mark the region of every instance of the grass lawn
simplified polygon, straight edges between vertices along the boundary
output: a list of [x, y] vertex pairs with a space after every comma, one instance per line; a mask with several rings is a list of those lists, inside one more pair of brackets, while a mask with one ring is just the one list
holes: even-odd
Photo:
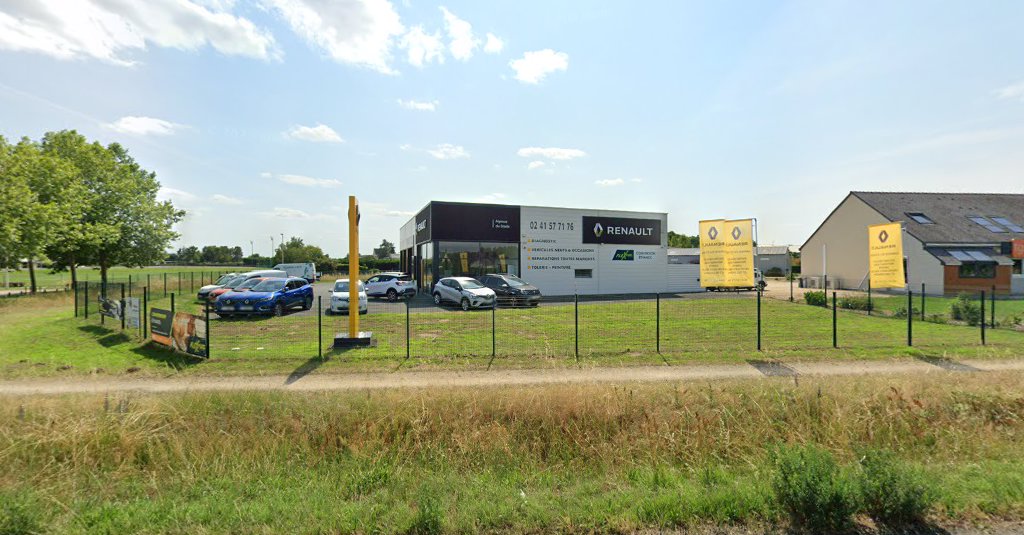
[[698, 386], [669, 384], [400, 390], [368, 393], [235, 393], [160, 395], [144, 394], [10, 397], [0, 405], [0, 531], [83, 533], [324, 533], [621, 532], [730, 524], [752, 527], [786, 523], [787, 513], [776, 487], [774, 452], [815, 444], [836, 459], [839, 468], [820, 477], [839, 480], [842, 496], [857, 496], [853, 482], [865, 477], [857, 464], [868, 451], [890, 452], [900, 470], [909, 470], [931, 497], [921, 507], [926, 521], [940, 525], [1024, 518], [1024, 383], [1019, 372], [960, 374], [937, 372], [925, 376], [867, 377], [764, 381], [720, 381]]
[[[374, 332], [377, 347], [343, 352], [331, 350], [334, 334], [348, 329], [346, 316], [323, 316], [319, 331], [326, 361], [320, 361], [317, 316], [292, 314], [281, 318], [211, 319], [211, 360], [189, 359], [143, 341], [135, 331], [120, 332], [120, 325], [107, 320], [103, 326], [94, 312], [88, 320], [72, 317], [71, 295], [53, 295], [0, 300], [0, 376], [10, 377], [89, 373], [196, 374], [286, 374], [305, 367], [326, 371], [425, 368], [547, 367], [742, 362], [752, 359], [816, 360], [825, 359], [872, 359], [919, 355], [980, 358], [1024, 355], [1024, 333], [1001, 329], [987, 332], [987, 346], [981, 346], [979, 328], [914, 321], [913, 330], [914, 348], [906, 347], [906, 321], [840, 310], [838, 317], [838, 349], [832, 349], [832, 310], [768, 299], [762, 302], [762, 351], [757, 351], [756, 301], [748, 297], [662, 299], [659, 325], [654, 301], [581, 302], [579, 309], [579, 360], [575, 356], [577, 342], [574, 306], [549, 304], [535, 309], [502, 309], [464, 312], [447, 308], [409, 314], [409, 352], [413, 358], [406, 361], [405, 304], [388, 305], [388, 312], [363, 315], [361, 329]], [[199, 313], [201, 307], [191, 298], [176, 301], [176, 310]], [[149, 305], [169, 309], [169, 299], [152, 299]]]
[[[994, 304], [996, 321], [998, 326], [1010, 326], [1024, 324], [1024, 299], [1013, 299], [997, 298]], [[926, 318], [931, 318], [936, 315], [945, 320], [951, 320], [950, 307], [957, 300], [956, 296], [943, 297], [935, 296], [927, 296], [924, 301], [924, 310]], [[906, 310], [907, 300], [905, 296], [889, 296], [883, 297], [873, 296], [872, 301], [873, 307], [880, 312], [891, 314], [897, 310]], [[985, 319], [990, 320], [993, 303], [987, 293]], [[919, 314], [923, 303], [920, 296], [914, 296], [913, 301], [913, 307]], [[980, 305], [979, 294], [975, 293], [970, 295], [975, 303]]]
[[[179, 288], [179, 273], [181, 278], [180, 288], [187, 289], [193, 279], [197, 288], [202, 277], [207, 280], [216, 274], [246, 271], [259, 268], [211, 266], [162, 266], [139, 268], [129, 268], [117, 266], [108, 270], [108, 282], [127, 283], [130, 275], [134, 283], [140, 281], [144, 284], [148, 274], [151, 288], [155, 290], [162, 288], [165, 273], [169, 290]], [[37, 286], [47, 288], [63, 287], [70, 284], [70, 272], [50, 273], [48, 269], [38, 268], [36, 272]], [[78, 272], [79, 281], [99, 282], [101, 278], [99, 269], [92, 267], [79, 267]], [[21, 282], [28, 286], [30, 279], [28, 269], [9, 272], [9, 282]], [[0, 287], [2, 284], [2, 273], [0, 273]]]

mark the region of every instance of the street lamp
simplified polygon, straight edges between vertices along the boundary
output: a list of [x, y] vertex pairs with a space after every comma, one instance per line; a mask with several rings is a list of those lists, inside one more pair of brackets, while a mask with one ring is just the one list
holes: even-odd
[[272, 260], [276, 255], [274, 244], [274, 241], [273, 236], [270, 236], [270, 240], [272, 245], [272, 249], [270, 257]]
[[284, 263], [284, 240], [283, 233], [280, 234], [281, 240], [281, 263]]

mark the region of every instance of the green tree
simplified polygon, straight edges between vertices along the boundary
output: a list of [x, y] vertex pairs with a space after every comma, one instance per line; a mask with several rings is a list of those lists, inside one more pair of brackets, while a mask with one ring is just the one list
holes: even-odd
[[21, 228], [26, 218], [30, 216], [33, 195], [27, 180], [24, 176], [12, 174], [11, 169], [13, 157], [13, 147], [0, 135], [0, 267], [5, 268], [16, 267], [21, 257]]
[[305, 244], [301, 238], [296, 237], [292, 237], [278, 248], [278, 256], [283, 249], [283, 263], [304, 263], [308, 262], [323, 263], [329, 258], [323, 252], [321, 248], [317, 246]]
[[699, 236], [689, 236], [669, 231], [668, 234], [668, 246], [675, 248], [699, 248]]
[[394, 244], [385, 239], [384, 239], [379, 247], [373, 250], [373, 254], [376, 258], [381, 259], [387, 259], [391, 255], [395, 253], [396, 249]]
[[201, 263], [201, 256], [199, 248], [195, 246], [189, 246], [187, 247], [179, 248], [176, 254], [176, 259], [179, 263], [193, 265]]

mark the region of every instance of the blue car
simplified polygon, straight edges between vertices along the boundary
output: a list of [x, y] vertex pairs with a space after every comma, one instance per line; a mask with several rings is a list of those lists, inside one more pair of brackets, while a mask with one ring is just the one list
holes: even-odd
[[287, 309], [300, 307], [304, 310], [308, 310], [312, 307], [314, 298], [313, 286], [304, 279], [295, 277], [286, 278], [267, 278], [247, 291], [243, 292], [230, 292], [223, 294], [217, 298], [214, 305], [215, 311], [218, 315], [224, 317], [234, 315], [270, 314], [281, 317]]

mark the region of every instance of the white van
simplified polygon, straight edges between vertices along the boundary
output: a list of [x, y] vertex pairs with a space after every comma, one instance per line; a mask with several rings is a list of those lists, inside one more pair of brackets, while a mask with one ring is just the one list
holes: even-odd
[[285, 278], [289, 277], [289, 273], [283, 270], [276, 269], [276, 266], [275, 269], [267, 270], [258, 270], [242, 273], [241, 276], [245, 276], [246, 280], [259, 277], [260, 278]]
[[317, 275], [314, 263], [283, 263], [275, 265], [273, 269], [287, 272], [288, 276], [303, 278], [312, 284], [317, 280]]

